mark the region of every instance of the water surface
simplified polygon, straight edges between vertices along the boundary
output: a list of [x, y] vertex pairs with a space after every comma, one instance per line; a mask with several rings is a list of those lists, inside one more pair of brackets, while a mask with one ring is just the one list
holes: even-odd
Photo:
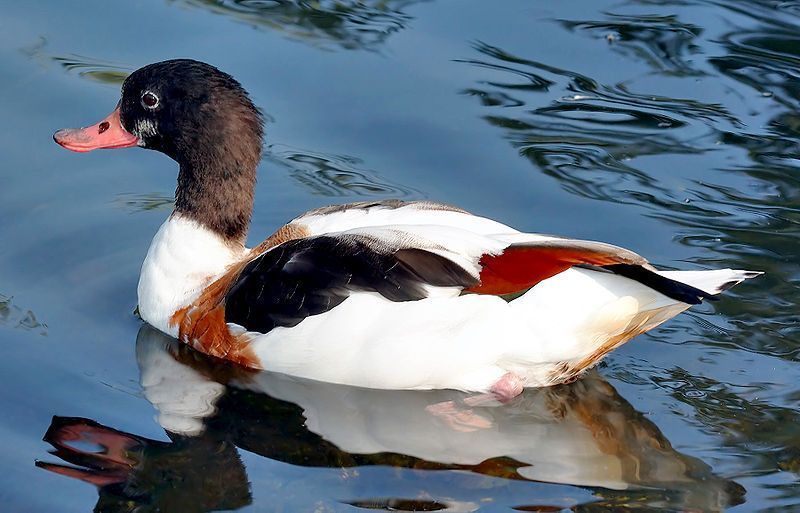
[[[800, 508], [800, 391], [799, 382], [800, 224], [800, 3], [787, 1], [563, 2], [395, 1], [171, 1], [5, 3], [0, 21], [0, 95], [4, 116], [0, 173], [0, 392], [1, 502], [8, 511], [358, 511], [362, 510], [531, 511], [634, 509], [767, 511]], [[765, 270], [766, 276], [736, 288], [719, 301], [697, 307], [616, 351], [593, 373], [572, 385], [528, 392], [508, 406], [479, 410], [485, 428], [468, 431], [425, 416], [425, 405], [463, 398], [455, 392], [407, 393], [347, 389], [222, 367], [147, 329], [134, 316], [137, 274], [150, 239], [171, 208], [176, 166], [160, 154], [139, 150], [68, 154], [49, 140], [56, 128], [94, 123], [114, 108], [123, 77], [141, 65], [177, 56], [210, 62], [239, 78], [268, 117], [266, 154], [260, 167], [252, 243], [304, 210], [331, 203], [395, 197], [446, 201], [526, 230], [601, 240], [632, 248], [664, 268], [730, 267]]]

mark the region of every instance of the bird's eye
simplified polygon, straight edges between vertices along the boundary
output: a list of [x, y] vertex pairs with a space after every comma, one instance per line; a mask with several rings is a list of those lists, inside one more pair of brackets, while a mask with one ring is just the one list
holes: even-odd
[[159, 103], [159, 99], [156, 95], [151, 92], [147, 91], [142, 95], [141, 99], [143, 106], [149, 109], [153, 109], [157, 107]]

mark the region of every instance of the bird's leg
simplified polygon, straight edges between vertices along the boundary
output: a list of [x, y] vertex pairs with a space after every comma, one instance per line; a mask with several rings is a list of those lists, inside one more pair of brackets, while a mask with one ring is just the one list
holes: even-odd
[[509, 372], [503, 375], [491, 388], [489, 392], [470, 396], [462, 401], [469, 406], [488, 406], [508, 403], [524, 391], [525, 381], [514, 373]]

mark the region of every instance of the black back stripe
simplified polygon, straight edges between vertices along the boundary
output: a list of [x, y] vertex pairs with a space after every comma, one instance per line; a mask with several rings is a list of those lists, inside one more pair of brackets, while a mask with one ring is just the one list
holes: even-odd
[[435, 253], [417, 248], [389, 248], [375, 244], [374, 240], [366, 236], [347, 234], [343, 235], [326, 235], [288, 241], [256, 258], [247, 265], [226, 295], [225, 320], [265, 334], [277, 326], [293, 327], [309, 316], [327, 312], [341, 303], [353, 292], [374, 291], [393, 301], [412, 301], [427, 297], [426, 285], [444, 287], [469, 287], [477, 283], [477, 279], [456, 263]]
[[697, 304], [701, 303], [703, 299], [716, 299], [713, 295], [695, 287], [670, 279], [639, 265], [621, 264], [615, 264], [602, 267], [616, 274], [617, 274], [639, 282], [661, 293], [670, 298], [689, 304]]

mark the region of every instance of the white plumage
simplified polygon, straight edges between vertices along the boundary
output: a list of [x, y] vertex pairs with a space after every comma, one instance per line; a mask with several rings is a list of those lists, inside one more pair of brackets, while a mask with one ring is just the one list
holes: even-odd
[[[461, 295], [461, 289], [429, 287], [430, 297], [416, 301], [394, 302], [374, 292], [353, 292], [344, 302], [329, 311], [306, 318], [294, 327], [277, 327], [267, 333], [249, 332], [247, 338], [263, 369], [329, 382], [382, 389], [430, 389], [447, 388], [486, 392], [508, 372], [520, 377], [526, 386], [544, 386], [561, 382], [597, 363], [605, 353], [592, 360], [594, 352], [617, 337], [610, 350], [636, 334], [652, 328], [689, 307], [631, 279], [607, 272], [574, 267], [545, 280], [510, 302], [494, 295], [474, 294]], [[292, 222], [305, 228], [309, 236], [344, 233], [366, 235], [389, 247], [414, 247], [427, 249], [459, 264], [476, 277], [480, 272], [479, 258], [487, 254], [499, 254], [512, 243], [559, 240], [553, 237], [521, 233], [500, 223], [461, 212], [428, 209], [412, 204], [398, 208], [373, 207], [344, 209], [328, 213], [311, 213]], [[158, 232], [146, 258], [139, 287], [141, 317], [160, 330], [176, 337], [178, 329], [168, 321], [175, 311], [194, 302], [204, 288], [244, 255], [198, 224], [174, 214]], [[719, 270], [660, 273], [711, 293], [755, 274], [745, 271]], [[233, 333], [247, 332], [246, 327], [231, 325]]]

